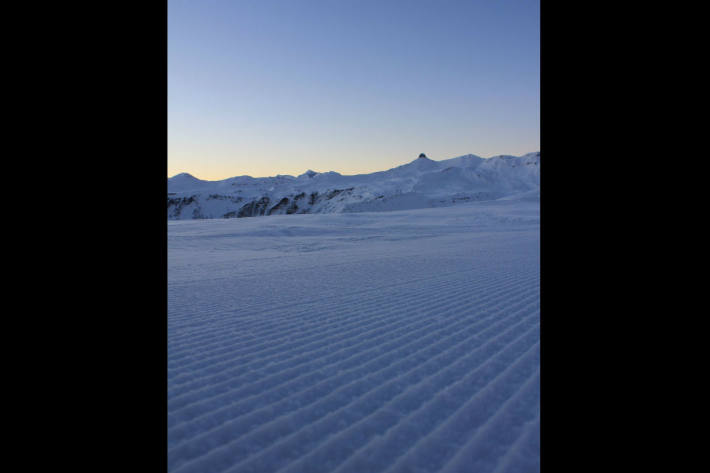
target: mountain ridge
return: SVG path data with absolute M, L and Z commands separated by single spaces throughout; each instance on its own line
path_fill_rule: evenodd
M 333 171 L 317 172 L 310 169 L 296 177 L 289 175 L 266 177 L 237 176 L 217 181 L 201 180 L 187 173 L 181 173 L 168 179 L 168 219 L 221 218 L 245 217 L 280 214 L 348 212 L 398 210 L 453 205 L 462 201 L 475 201 L 509 199 L 520 193 L 528 198 L 539 191 L 539 151 L 520 156 L 502 155 L 485 158 L 471 154 L 435 161 L 422 154 L 411 162 L 386 170 L 366 174 L 344 175 Z

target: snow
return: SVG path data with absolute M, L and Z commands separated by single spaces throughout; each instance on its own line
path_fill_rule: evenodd
M 328 213 L 401 210 L 449 206 L 468 201 L 484 201 L 513 197 L 539 189 L 539 153 L 529 153 L 520 157 L 502 155 L 485 159 L 471 154 L 439 161 L 422 156 L 409 163 L 388 170 L 369 174 L 343 175 L 333 171 L 321 172 L 309 170 L 296 177 L 285 175 L 261 178 L 240 176 L 218 181 L 204 181 L 184 173 L 168 179 L 168 219 L 200 219 L 281 214 Z M 258 211 L 253 211 L 254 203 L 262 201 Z M 288 199 L 284 205 L 276 207 L 283 199 Z M 244 208 L 253 209 L 245 213 Z
M 170 472 L 467 472 L 539 472 L 539 190 L 500 200 L 461 203 L 455 206 L 383 212 L 296 214 L 262 218 L 175 220 L 168 221 L 168 464 Z

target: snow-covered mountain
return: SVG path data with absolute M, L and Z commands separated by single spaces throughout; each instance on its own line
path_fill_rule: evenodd
M 321 173 L 310 170 L 296 177 L 288 175 L 262 178 L 240 176 L 218 181 L 203 181 L 183 172 L 168 179 L 168 219 L 223 218 L 302 213 L 327 213 L 402 210 L 453 205 L 458 202 L 520 198 L 539 199 L 540 152 L 534 152 L 519 157 L 502 155 L 484 159 L 472 154 L 439 161 L 432 160 L 422 154 L 412 162 L 386 171 L 355 175 L 342 175 L 333 171 Z

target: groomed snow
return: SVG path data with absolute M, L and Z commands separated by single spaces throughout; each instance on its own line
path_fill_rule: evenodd
M 287 215 L 258 218 L 168 221 L 168 464 L 170 472 L 339 472 L 539 472 L 539 199 L 534 193 L 519 199 L 467 203 L 452 207 L 387 212 Z

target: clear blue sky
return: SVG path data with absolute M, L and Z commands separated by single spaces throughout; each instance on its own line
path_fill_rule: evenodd
M 500 154 L 518 155 L 539 150 L 539 0 L 168 0 L 168 175 L 187 172 L 201 179 L 216 180 L 244 174 L 257 177 L 332 170 L 347 174 L 380 171 L 411 161 L 423 152 L 436 161 L 470 153 L 485 157 Z

